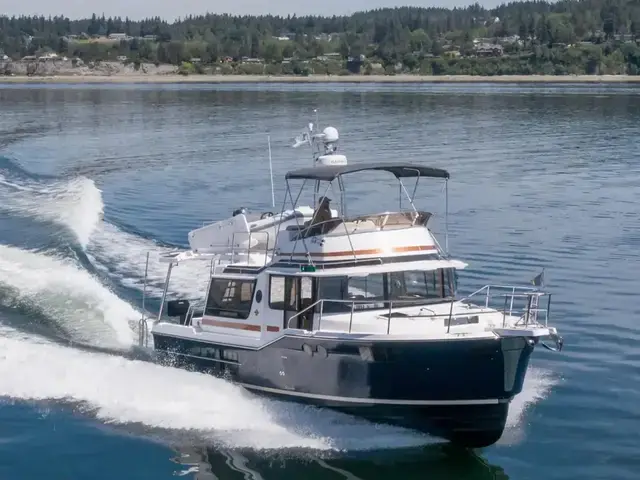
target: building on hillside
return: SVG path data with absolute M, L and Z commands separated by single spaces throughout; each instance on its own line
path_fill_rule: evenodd
M 495 57 L 504 55 L 504 48 L 500 45 L 483 43 L 485 44 L 478 44 L 474 46 L 474 50 L 475 54 L 479 57 L 489 57 L 493 56 Z
M 364 54 L 353 56 L 348 57 L 346 65 L 347 70 L 352 73 L 357 74 L 361 72 L 362 65 L 363 65 L 366 58 Z

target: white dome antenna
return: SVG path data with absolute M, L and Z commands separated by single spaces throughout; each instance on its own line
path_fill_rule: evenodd
M 304 145 L 308 145 L 312 147 L 312 156 L 315 164 L 318 163 L 325 165 L 347 164 L 347 159 L 342 155 L 337 155 L 338 144 L 339 140 L 339 132 L 335 127 L 329 126 L 324 128 L 321 133 L 316 133 L 319 129 L 317 114 L 317 110 L 313 110 L 316 115 L 316 124 L 310 122 L 307 127 L 307 131 L 296 137 L 292 147 L 297 148 Z M 329 159 L 327 156 L 333 156 Z
M 324 139 L 324 143 L 334 143 L 338 141 L 339 139 L 339 134 L 337 129 L 333 127 L 329 126 L 330 127 L 326 127 L 323 131 Z

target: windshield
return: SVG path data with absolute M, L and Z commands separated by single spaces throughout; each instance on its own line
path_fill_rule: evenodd
M 346 302 L 324 302 L 323 312 L 346 312 L 351 311 L 352 305 L 349 301 L 356 301 L 353 309 L 378 309 L 389 308 L 389 300 L 394 308 L 440 302 L 455 297 L 454 276 L 454 269 L 440 269 L 432 271 L 408 271 L 374 274 L 363 277 L 326 277 L 318 279 L 318 299 L 335 300 L 346 300 Z

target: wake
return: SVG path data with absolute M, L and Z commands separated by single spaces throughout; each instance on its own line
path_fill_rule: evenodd
M 91 179 L 81 177 L 44 183 L 36 180 L 19 178 L 9 179 L 0 173 L 0 209 L 10 213 L 51 223 L 72 234 L 77 244 L 94 268 L 126 287 L 141 291 L 143 287 L 146 256 L 149 252 L 149 262 L 147 292 L 151 296 L 160 298 L 168 265 L 159 261 L 161 256 L 179 249 L 159 245 L 155 242 L 127 232 L 114 225 L 104 221 L 104 206 L 101 191 Z M 183 298 L 196 299 L 204 296 L 211 264 L 203 261 L 179 266 L 172 274 L 169 295 Z
M 134 332 L 141 314 L 128 303 L 121 299 L 108 289 L 93 276 L 70 259 L 47 254 L 0 245 L 0 306 L 25 311 L 25 319 L 31 314 L 46 318 L 65 332 L 70 340 L 91 344 L 124 347 L 130 347 L 136 338 Z

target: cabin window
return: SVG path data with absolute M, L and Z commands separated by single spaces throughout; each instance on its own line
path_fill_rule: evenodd
M 455 269 L 440 269 L 432 271 L 407 271 L 393 272 L 357 277 L 320 277 L 316 278 L 317 286 L 317 299 L 324 299 L 322 313 L 349 313 L 352 307 L 351 301 L 355 301 L 354 309 L 380 309 L 389 308 L 389 300 L 395 309 L 403 306 L 420 305 L 437 302 L 452 298 L 455 293 Z M 342 302 L 332 302 L 326 300 L 342 300 Z M 319 305 L 315 310 L 317 314 L 320 310 Z M 302 291 L 304 297 L 304 285 Z
M 445 270 L 440 269 L 432 271 L 410 271 L 389 273 L 389 298 L 392 300 L 399 300 L 409 304 L 413 303 L 413 299 L 418 303 L 422 303 L 426 300 L 431 301 L 452 297 L 452 291 L 449 273 L 445 274 Z
M 445 297 L 454 297 L 457 289 L 457 271 L 451 268 L 443 270 L 444 278 L 444 287 Z
M 269 305 L 271 309 L 276 310 L 284 310 L 285 300 L 285 277 L 279 276 L 270 276 L 270 282 Z
M 255 280 L 243 280 L 233 279 L 213 278 L 211 284 L 205 310 L 205 315 L 220 316 L 241 319 L 247 319 L 250 315 L 255 285 Z
M 295 277 L 285 276 L 271 276 L 270 278 L 269 307 L 273 310 L 285 310 L 285 305 L 288 312 L 296 309 L 296 299 L 297 291 Z
M 355 300 L 354 309 L 358 310 L 363 309 L 384 308 L 385 290 L 385 274 L 373 274 L 363 277 L 349 277 L 348 282 L 347 300 Z
M 313 302 L 313 279 L 310 277 L 301 277 L 300 280 L 300 311 L 304 310 L 304 309 L 309 307 Z
M 318 294 L 317 299 L 334 300 L 341 300 L 346 299 L 347 295 L 348 277 L 318 277 L 317 282 Z M 321 304 L 323 305 L 318 305 L 316 311 L 319 312 L 321 308 L 323 313 L 338 313 L 351 311 L 351 305 L 347 303 L 326 301 Z

